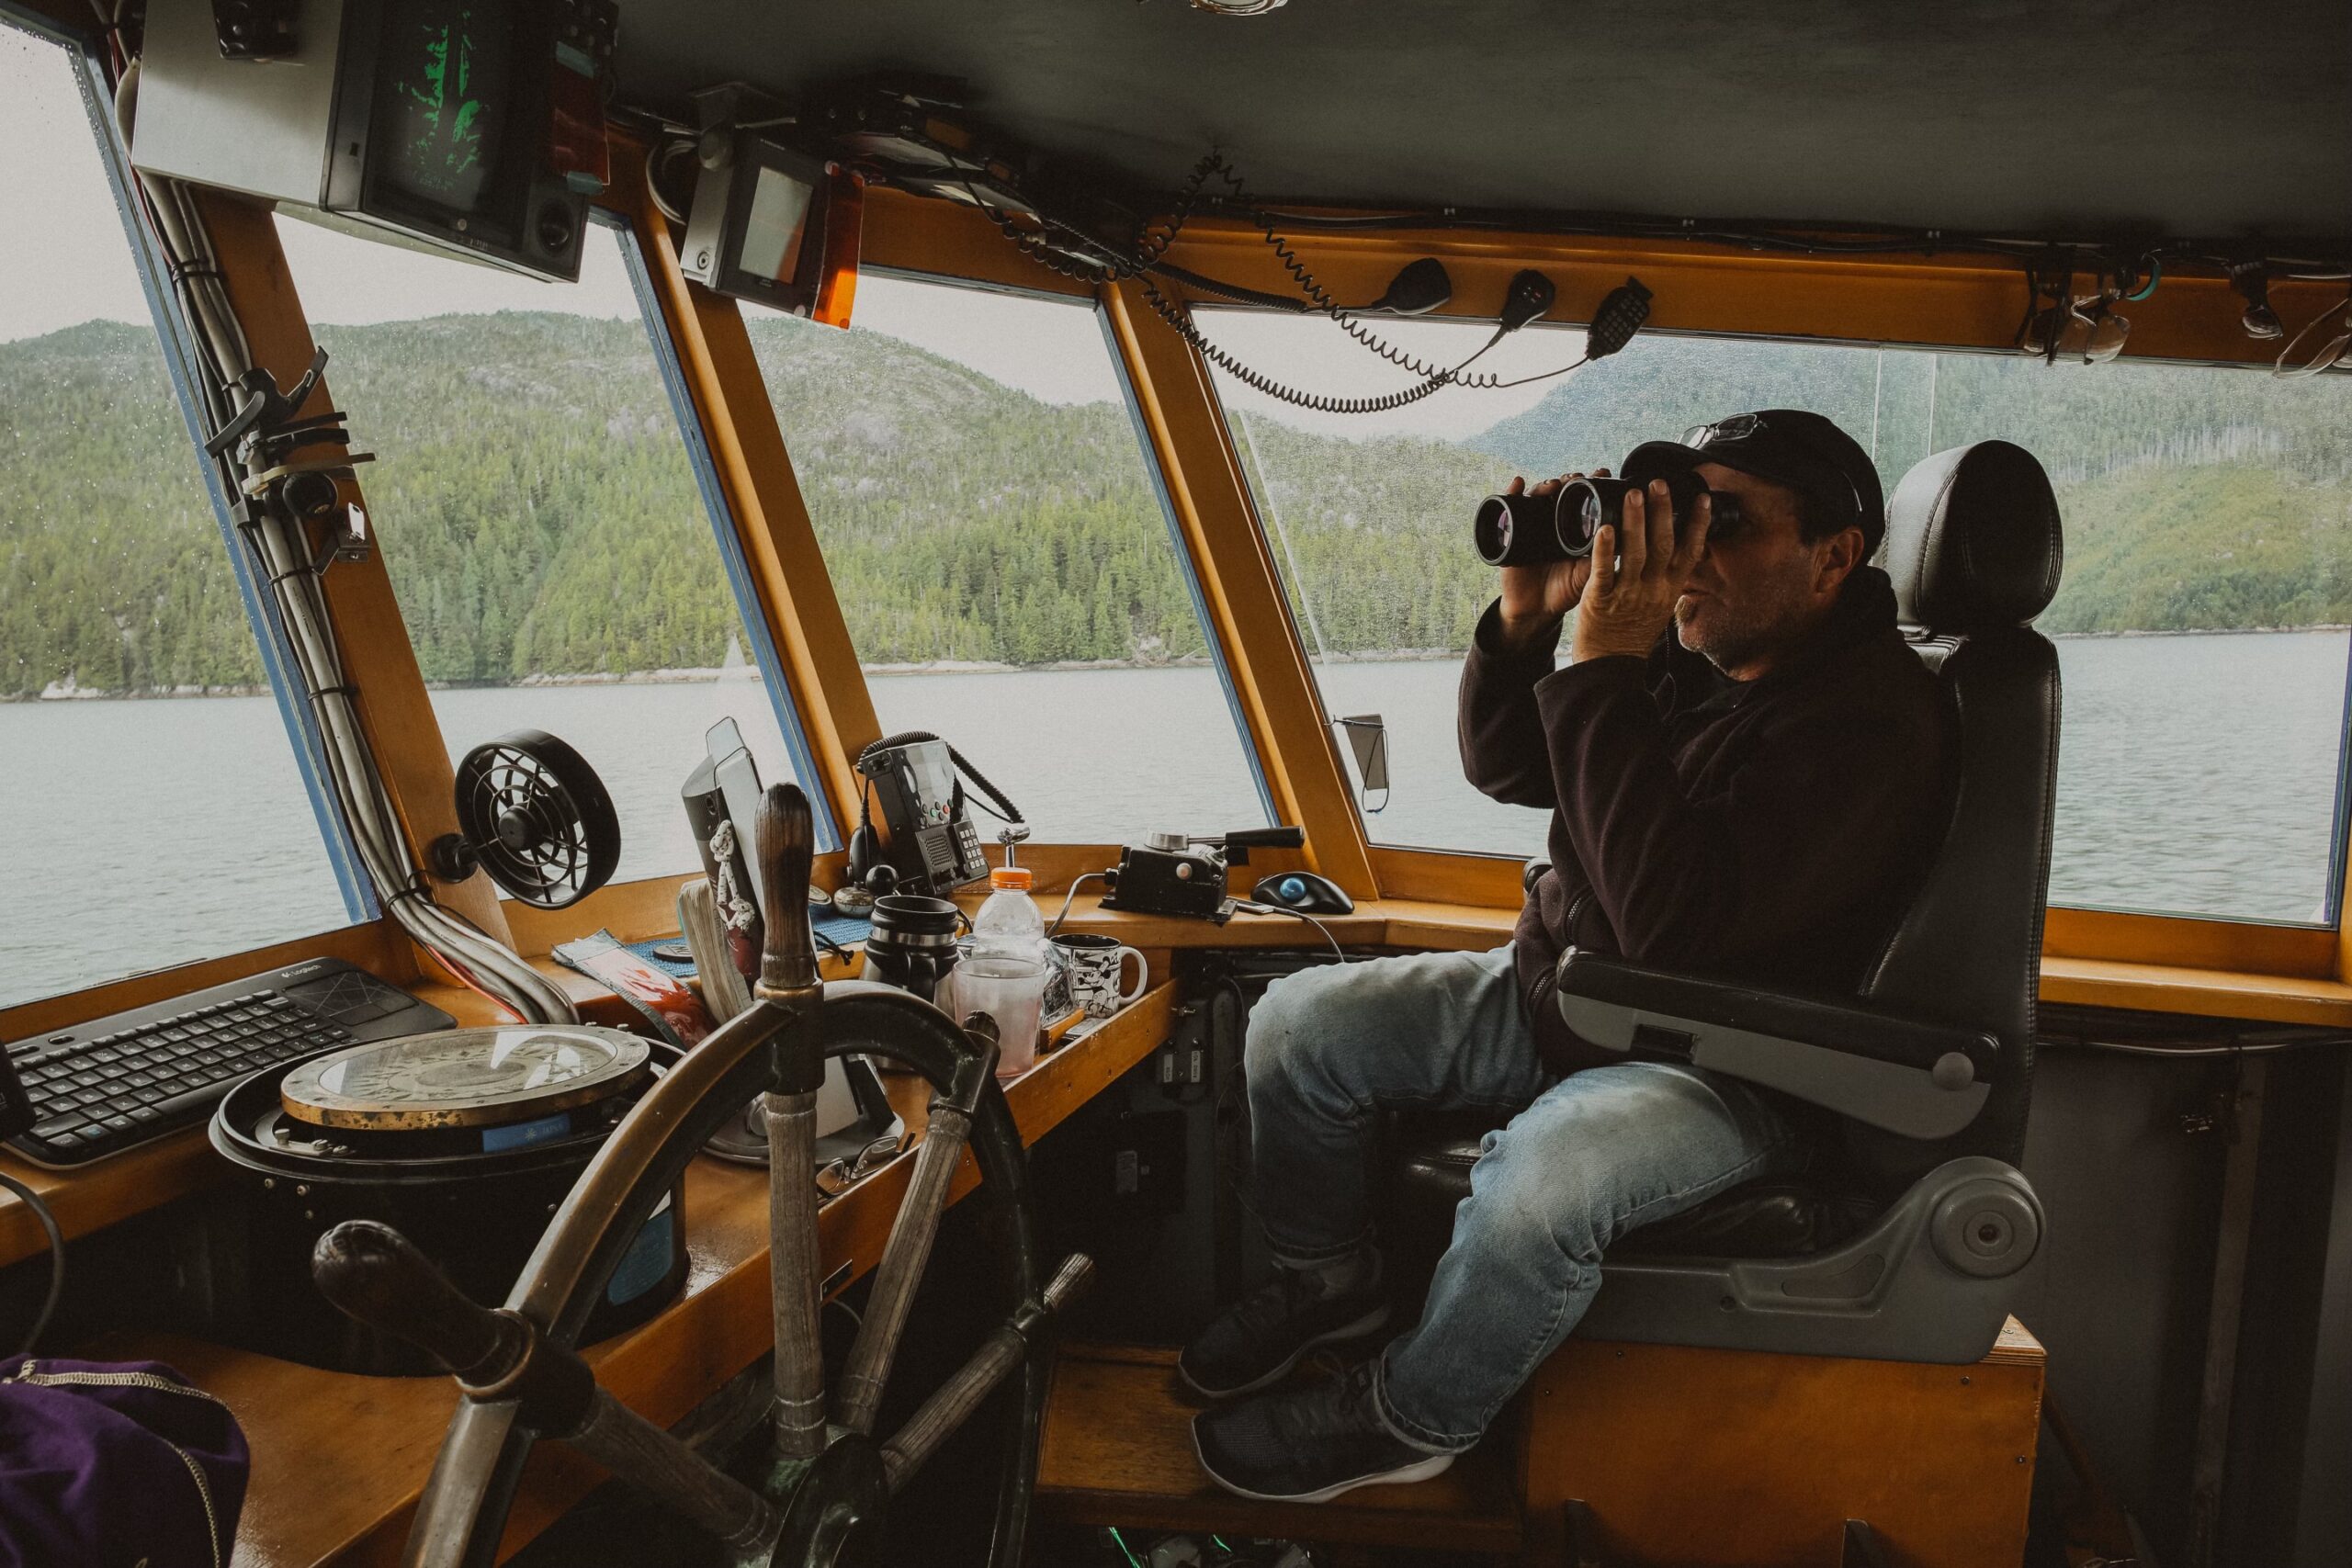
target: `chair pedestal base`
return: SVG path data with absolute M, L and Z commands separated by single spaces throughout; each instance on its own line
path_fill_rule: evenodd
M 1890 1560 L 1912 1568 L 2014 1568 L 2023 1553 L 2045 1368 L 2043 1348 L 2012 1318 L 1984 1361 L 1960 1366 L 1569 1339 L 1529 1382 L 1521 1470 L 1531 1561 L 1580 1568 L 1570 1540 L 1569 1504 L 1584 1504 L 1589 1552 L 1609 1568 L 1628 1564 L 1749 1565 L 1753 1568 L 1836 1568 L 1847 1561 L 1848 1520 L 1864 1521 Z

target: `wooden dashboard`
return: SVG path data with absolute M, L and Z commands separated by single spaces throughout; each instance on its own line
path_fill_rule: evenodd
M 393 1562 L 456 1394 L 446 1379 L 382 1379 L 331 1373 L 180 1335 L 115 1335 L 77 1349 L 98 1359 L 165 1360 L 228 1402 L 246 1429 L 255 1461 L 235 1560 L 246 1568 Z M 704 1158 L 690 1170 L 685 1190 L 691 1269 L 683 1297 L 650 1323 L 590 1352 L 607 1385 L 647 1416 L 675 1423 L 764 1352 L 767 1331 L 765 1182 L 763 1173 Z M 1111 934 L 1146 952 L 1155 982 L 1144 998 L 1121 1015 L 1079 1032 L 1006 1089 L 1025 1140 L 1034 1141 L 1148 1055 L 1170 1032 L 1176 1007 L 1169 960 L 1179 947 L 1296 947 L 1319 943 L 1318 934 L 1288 918 L 1238 916 L 1226 925 L 1102 910 L 1080 898 L 1068 928 Z M 2043 964 L 2045 999 L 2303 1022 L 2352 1023 L 2352 986 L 2050 956 Z M 74 1174 L 3 1162 L 50 1197 L 70 1234 L 83 1235 L 219 1180 L 225 1173 L 199 1129 Z M 1409 900 L 1376 900 L 1323 922 L 1341 943 L 1417 949 L 1487 948 L 1507 940 L 1516 910 Z M 847 1265 L 844 1284 L 874 1266 L 912 1164 L 904 1153 L 833 1198 L 820 1218 L 829 1274 Z M 513 1524 L 512 1546 L 537 1533 L 600 1479 L 587 1462 L 555 1447 L 540 1450 Z M 40 1252 L 40 1235 L 20 1203 L 0 1201 L 0 1265 Z M 548 965 L 591 1017 L 627 1023 L 624 1004 L 581 976 Z M 458 988 L 417 984 L 411 988 L 465 1022 L 491 1021 L 485 1002 Z M 912 1130 L 922 1127 L 926 1095 L 915 1080 L 892 1080 L 892 1094 Z M 828 960 L 829 977 L 854 973 L 854 961 Z M 976 1179 L 967 1155 L 957 1194 Z
M 2352 985 L 2327 979 L 2049 954 L 2042 959 L 2041 999 L 2169 1013 L 2352 1028 Z M 200 1189 L 225 1174 L 200 1130 L 192 1130 L 78 1172 L 50 1171 L 1 1154 L 0 1166 L 43 1195 L 68 1237 L 87 1235 Z M 1430 900 L 1385 899 L 1362 901 L 1354 913 L 1324 920 L 1342 943 L 1431 950 L 1487 948 L 1508 940 L 1516 909 Z M 1082 896 L 1074 904 L 1068 929 L 1109 933 L 1148 953 L 1156 975 L 1165 973 L 1167 953 L 1182 947 L 1307 947 L 1320 939 L 1289 918 L 1238 916 L 1226 925 L 1100 909 L 1093 898 Z M 0 1192 L 0 1268 L 42 1252 L 45 1240 L 29 1213 L 10 1194 Z M 616 998 L 575 972 L 539 961 L 593 1020 L 628 1026 L 635 1018 Z M 322 945 L 311 942 L 251 953 L 243 971 L 214 964 L 194 966 L 182 988 L 193 988 L 301 957 Z M 493 1021 L 480 998 L 457 987 L 411 983 L 409 988 L 468 1023 Z M 383 960 L 368 951 L 338 953 L 382 972 Z M 855 972 L 829 959 L 828 978 Z M 20 1033 L 50 1025 L 44 1013 Z M 644 900 L 648 908 L 667 908 L 664 898 Z M 660 933 L 619 929 L 628 938 Z

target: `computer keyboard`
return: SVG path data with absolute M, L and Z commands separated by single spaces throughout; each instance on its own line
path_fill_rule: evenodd
M 316 959 L 7 1045 L 6 1054 L 30 1103 L 31 1128 L 6 1141 L 11 1148 L 43 1167 L 74 1168 L 204 1121 L 232 1084 L 264 1067 L 338 1046 L 453 1027 L 452 1017 L 345 961 Z

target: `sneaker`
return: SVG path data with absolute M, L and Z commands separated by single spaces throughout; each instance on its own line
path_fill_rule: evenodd
M 1394 1436 L 1379 1418 L 1374 1402 L 1372 1362 L 1367 1361 L 1336 1380 L 1272 1393 L 1196 1416 L 1192 1425 L 1196 1456 L 1208 1476 L 1226 1491 L 1258 1501 L 1321 1503 L 1364 1485 L 1408 1483 L 1430 1479 L 1447 1470 L 1455 1456 L 1419 1449 Z
M 1342 1296 L 1325 1296 L 1317 1274 L 1277 1268 L 1274 1280 L 1244 1297 L 1208 1325 L 1181 1350 L 1177 1364 L 1180 1379 L 1195 1395 L 1214 1402 L 1256 1392 L 1285 1377 L 1309 1350 L 1327 1344 L 1367 1335 L 1385 1325 L 1389 1312 L 1376 1265 L 1358 1286 Z

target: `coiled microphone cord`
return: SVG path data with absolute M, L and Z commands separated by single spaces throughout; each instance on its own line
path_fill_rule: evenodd
M 1272 398 L 1318 412 L 1340 414 L 1381 413 L 1408 407 L 1452 385 L 1474 390 L 1499 389 L 1565 374 L 1588 362 L 1588 355 L 1551 371 L 1510 380 L 1490 373 L 1465 374 L 1467 368 L 1522 322 L 1505 321 L 1478 350 L 1453 366 L 1435 366 L 1374 333 L 1327 290 L 1270 217 L 1252 201 L 1239 175 L 1220 152 L 1211 152 L 1195 164 L 1164 223 L 1145 225 L 1131 254 L 1122 254 L 1091 234 L 1040 210 L 1028 215 L 1036 227 L 1025 228 L 1009 213 L 985 199 L 967 178 L 959 181 L 967 198 L 1032 262 L 1069 279 L 1094 285 L 1135 279 L 1156 313 L 1202 355 L 1240 382 Z M 1370 352 L 1419 378 L 1415 385 L 1385 394 L 1346 397 L 1301 390 L 1250 366 L 1205 336 L 1182 304 L 1167 296 L 1147 275 L 1159 266 L 1188 220 L 1213 175 L 1225 183 L 1222 197 L 1253 222 L 1309 304 Z M 1086 263 L 1071 260 L 1047 240 L 1048 232 L 1066 236 L 1095 259 Z

